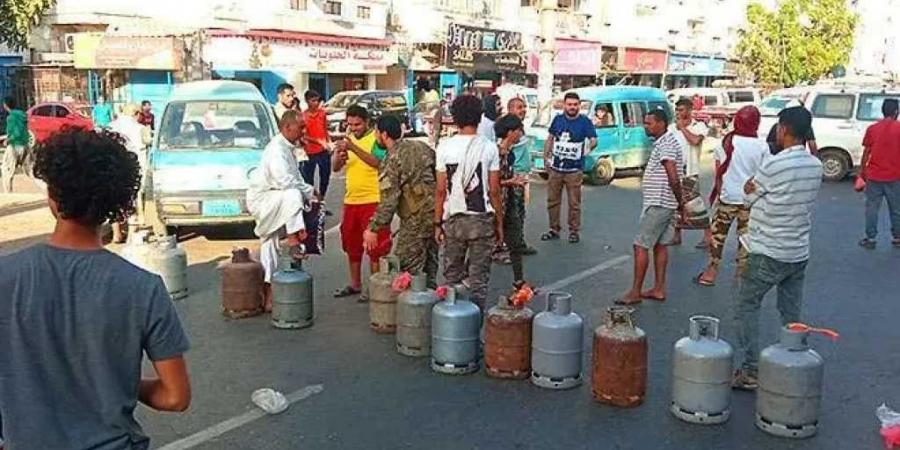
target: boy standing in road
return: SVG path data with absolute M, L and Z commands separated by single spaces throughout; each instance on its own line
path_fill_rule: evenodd
M 738 389 L 753 390 L 757 389 L 759 308 L 764 297 L 772 287 L 777 286 L 778 296 L 777 305 L 783 325 L 800 321 L 805 270 L 808 262 L 812 211 L 821 183 L 823 173 L 821 161 L 807 151 L 806 140 L 810 132 L 812 117 L 809 111 L 802 107 L 791 107 L 780 112 L 776 137 L 781 152 L 764 160 L 755 176 L 747 181 L 744 188 L 747 203 L 751 206 L 749 231 L 741 240 L 749 252 L 748 266 L 741 280 L 736 313 L 738 332 L 737 355 L 743 354 L 743 364 L 733 378 L 733 386 Z
M 898 99 L 885 99 L 882 106 L 883 119 L 872 125 L 867 129 L 863 142 L 864 151 L 859 177 L 866 181 L 865 193 L 866 199 L 865 226 L 865 238 L 860 241 L 859 245 L 865 248 L 874 249 L 876 245 L 877 227 L 879 213 L 883 200 L 887 201 L 892 233 L 892 246 L 900 248 L 900 121 L 898 121 Z
M 402 128 L 397 116 L 385 115 L 378 119 L 376 132 L 381 145 L 388 150 L 388 155 L 382 163 L 379 176 L 380 202 L 364 236 L 366 250 L 370 252 L 378 248 L 381 233 L 390 230 L 390 225 L 395 213 L 400 217 L 400 225 L 397 232 L 394 254 L 399 260 L 400 270 L 412 274 L 425 273 L 429 287 L 435 288 L 438 265 L 438 246 L 434 236 L 433 220 L 435 204 L 435 152 L 425 142 L 402 139 Z
M 318 170 L 319 182 L 318 191 L 323 199 L 326 195 L 330 179 L 332 159 L 328 149 L 331 141 L 327 127 L 327 116 L 325 110 L 321 106 L 322 96 L 315 91 L 309 90 L 304 95 L 308 108 L 303 114 L 302 118 L 306 128 L 302 143 L 308 160 L 303 163 L 301 169 L 304 178 L 308 184 L 315 187 L 315 177 Z M 332 215 L 330 211 L 326 210 L 326 215 Z
M 17 169 L 25 159 L 29 142 L 29 132 L 27 126 L 27 117 L 24 111 L 17 108 L 16 101 L 11 97 L 5 98 L 3 106 L 7 113 L 6 127 L 5 131 L 6 137 L 6 146 L 0 171 L 0 183 L 4 192 L 8 193 L 12 193 L 13 180 Z
M 348 138 L 338 142 L 333 161 L 334 172 L 339 172 L 346 166 L 346 189 L 341 227 L 341 238 L 343 250 L 347 254 L 350 279 L 349 285 L 336 291 L 333 296 L 337 298 L 362 294 L 361 265 L 363 255 L 366 251 L 364 247 L 363 234 L 367 230 L 379 204 L 380 198 L 378 176 L 380 161 L 373 153 L 376 143 L 376 133 L 369 128 L 369 117 L 366 109 L 358 105 L 352 105 L 346 110 Z M 368 251 L 371 273 L 376 273 L 378 269 L 379 259 L 389 253 L 391 249 L 390 226 L 379 231 L 377 246 Z M 359 301 L 365 301 L 366 297 L 361 297 Z
M 524 135 L 524 128 L 520 119 L 512 115 L 506 115 L 499 119 L 495 125 L 496 136 L 499 138 L 500 170 L 503 205 L 503 227 L 506 246 L 510 254 L 514 277 L 514 287 L 519 290 L 525 283 L 523 264 L 523 257 L 526 247 L 524 239 L 525 205 L 525 194 L 524 190 L 527 183 L 527 176 L 515 172 L 515 155 L 512 150 Z
M 559 239 L 561 230 L 560 217 L 563 187 L 565 188 L 568 206 L 569 243 L 576 243 L 580 241 L 581 200 L 584 164 L 584 158 L 597 144 L 596 131 L 590 119 L 580 113 L 580 97 L 572 91 L 564 95 L 564 113 L 556 116 L 551 123 L 544 149 L 544 161 L 549 175 L 547 204 L 550 226 L 550 230 L 540 237 L 544 241 Z
M 634 242 L 634 275 L 632 287 L 616 304 L 636 304 L 646 299 L 663 302 L 666 298 L 666 273 L 668 257 L 667 246 L 672 245 L 677 213 L 684 214 L 680 177 L 685 172 L 681 145 L 673 132 L 667 132 L 668 118 L 665 111 L 658 109 L 649 112 L 644 118 L 644 127 L 647 135 L 654 139 L 654 147 L 646 167 L 642 181 L 643 205 L 638 234 Z M 653 287 L 647 291 L 642 291 L 643 284 L 649 265 L 649 253 L 652 249 L 653 254 L 655 279 Z
M 499 153 L 496 144 L 477 134 L 477 130 L 482 114 L 482 103 L 476 96 L 462 95 L 452 102 L 452 114 L 459 131 L 457 135 L 442 141 L 437 151 L 436 164 L 436 184 L 434 226 L 435 237 L 438 242 L 444 244 L 444 276 L 448 285 L 462 284 L 464 278 L 468 278 L 472 301 L 484 311 L 491 266 L 491 254 L 495 244 L 503 240 Z
M 48 241 L 0 259 L 0 338 L 0 381 L 0 413 L 3 437 L 9 449 L 149 448 L 149 440 L 133 416 L 138 402 L 160 411 L 183 411 L 188 408 L 192 394 L 183 355 L 189 346 L 171 299 L 160 277 L 142 270 L 102 247 L 99 225 L 108 221 L 120 221 L 134 212 L 136 195 L 141 180 L 137 157 L 123 146 L 117 136 L 89 131 L 65 131 L 52 136 L 37 152 L 35 174 L 48 184 L 50 210 L 57 223 Z M 158 378 L 141 378 L 142 357 L 146 353 Z

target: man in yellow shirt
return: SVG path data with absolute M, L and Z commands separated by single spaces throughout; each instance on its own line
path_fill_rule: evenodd
M 333 171 L 338 172 L 346 166 L 346 191 L 344 199 L 343 218 L 340 229 L 343 249 L 348 257 L 351 284 L 334 292 L 334 297 L 343 297 L 360 294 L 362 285 L 361 278 L 361 266 L 362 258 L 365 253 L 363 235 L 376 211 L 380 198 L 378 175 L 379 159 L 375 154 L 376 134 L 369 126 L 369 117 L 366 109 L 358 105 L 353 105 L 347 109 L 346 117 L 348 134 L 347 138 L 337 143 L 332 162 Z M 392 245 L 389 227 L 379 231 L 379 244 L 368 252 L 371 273 L 377 272 L 379 259 L 389 253 Z

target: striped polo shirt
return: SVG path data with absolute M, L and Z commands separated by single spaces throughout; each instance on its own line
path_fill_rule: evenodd
M 746 196 L 747 203 L 751 205 L 749 231 L 741 240 L 750 253 L 761 254 L 786 263 L 794 263 L 808 260 L 812 211 L 821 184 L 822 174 L 822 165 L 819 159 L 809 153 L 804 146 L 794 146 L 764 160 L 753 180 L 756 185 L 756 191 Z
M 646 166 L 642 180 L 643 202 L 643 209 L 654 206 L 675 210 L 678 206 L 677 201 L 670 187 L 663 161 L 670 160 L 676 163 L 676 173 L 680 175 L 684 173 L 684 159 L 682 146 L 673 132 L 669 131 L 655 141 L 653 150 Z

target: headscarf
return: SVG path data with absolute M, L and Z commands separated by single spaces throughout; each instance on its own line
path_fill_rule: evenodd
M 735 148 L 733 142 L 734 136 L 739 136 L 753 138 L 758 138 L 757 131 L 761 121 L 761 115 L 759 110 L 755 106 L 749 105 L 741 108 L 736 114 L 733 121 L 734 129 L 724 137 L 722 144 L 725 154 L 725 159 L 719 167 L 715 175 L 715 183 L 709 199 L 711 204 L 714 203 L 720 192 L 723 177 L 729 166 Z
M 485 96 L 483 102 L 483 110 L 484 116 L 490 120 L 495 122 L 498 117 L 498 113 L 496 108 L 496 104 L 499 100 L 498 96 L 494 94 L 490 94 L 492 95 Z

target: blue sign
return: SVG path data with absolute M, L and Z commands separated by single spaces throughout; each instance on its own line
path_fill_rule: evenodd
M 726 59 L 709 56 L 689 54 L 678 54 L 670 53 L 668 63 L 668 73 L 674 75 L 707 76 L 724 76 Z

